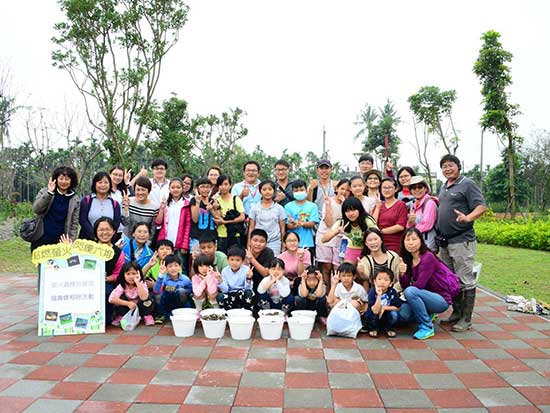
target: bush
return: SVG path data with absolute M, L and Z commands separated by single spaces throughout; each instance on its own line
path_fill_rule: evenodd
M 19 220 L 24 218 L 33 216 L 32 207 L 32 203 L 28 202 L 13 202 L 5 198 L 0 198 L 0 222 L 5 220 L 8 218 L 15 218 Z
M 530 219 L 504 220 L 495 220 L 491 219 L 475 221 L 475 229 L 478 240 L 483 243 L 524 248 L 547 251 L 550 251 L 550 219 L 546 218 L 542 219 Z

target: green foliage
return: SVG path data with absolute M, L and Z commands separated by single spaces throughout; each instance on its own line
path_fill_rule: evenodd
M 490 203 L 497 203 L 509 198 L 509 174 L 508 159 L 504 156 L 504 161 L 489 170 L 485 178 L 484 185 L 486 199 Z M 525 180 L 517 180 L 515 197 L 519 205 L 524 205 L 528 198 L 529 194 L 529 188 Z M 524 158 L 518 155 L 515 159 L 515 163 L 514 170 L 521 175 L 525 166 Z
M 151 114 L 154 92 L 159 80 L 163 58 L 178 40 L 178 33 L 187 20 L 188 8 L 182 0 L 59 0 L 60 7 L 65 16 L 65 21 L 55 24 L 57 35 L 52 40 L 58 48 L 52 52 L 53 65 L 67 72 L 83 98 L 89 122 L 107 138 L 104 143 L 114 163 L 127 165 L 137 148 L 144 126 Z M 95 116 L 95 106 L 99 109 L 102 119 L 98 122 Z
M 483 44 L 480 50 L 478 58 L 474 64 L 473 71 L 479 78 L 482 86 L 483 106 L 484 112 L 480 121 L 482 127 L 496 134 L 506 146 L 506 150 L 503 156 L 508 160 L 508 197 L 512 216 L 515 216 L 516 208 L 515 167 L 516 153 L 523 139 L 516 134 L 517 125 L 513 120 L 519 113 L 519 105 L 509 103 L 506 90 L 512 83 L 510 69 L 507 65 L 512 59 L 512 54 L 504 50 L 499 40 L 500 34 L 495 31 L 488 31 L 482 35 Z
M 550 268 L 547 264 L 550 260 L 550 252 L 483 244 L 477 244 L 476 260 L 483 264 L 480 275 L 479 284 L 505 295 L 522 295 L 528 299 L 533 297 L 545 303 L 550 303 Z
M 385 136 L 388 136 L 389 153 L 393 156 L 394 160 L 398 159 L 399 146 L 401 141 L 397 133 L 396 128 L 400 121 L 392 102 L 388 99 L 384 107 L 380 107 L 377 112 L 371 105 L 367 104 L 358 116 L 355 124 L 361 128 L 353 139 L 362 139 L 362 151 L 369 153 L 373 153 L 380 159 L 385 159 L 385 150 L 379 148 L 384 148 L 385 144 Z
M 546 218 L 542 219 L 522 219 L 506 221 L 504 220 L 489 220 L 485 219 L 476 221 L 475 225 L 475 229 L 478 240 L 484 243 L 547 251 L 550 251 L 550 219 Z
M 413 113 L 417 122 L 423 123 L 427 128 L 428 134 L 436 134 L 448 153 L 455 154 L 458 147 L 458 143 L 459 139 L 452 123 L 452 107 L 456 100 L 456 90 L 441 91 L 439 87 L 433 86 L 422 86 L 416 94 L 411 95 L 408 99 L 410 109 Z M 444 131 L 443 124 L 445 120 L 448 120 L 452 128 L 452 133 L 450 137 Z
M 8 218 L 14 218 L 21 219 L 33 216 L 32 207 L 32 203 L 28 202 L 17 202 L 9 200 L 5 198 L 0 198 L 0 222 Z

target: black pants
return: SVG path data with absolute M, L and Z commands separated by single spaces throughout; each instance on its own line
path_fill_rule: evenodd
M 150 296 L 145 300 L 138 299 L 137 305 L 139 310 L 140 316 L 145 317 L 143 316 L 148 316 L 152 315 L 154 299 Z M 126 305 L 120 306 L 116 306 L 115 304 L 114 309 L 114 315 L 119 316 L 124 316 L 130 309 Z M 119 298 L 122 300 L 131 301 L 123 295 Z
M 310 300 L 302 297 L 296 296 L 295 301 L 295 310 L 308 310 L 317 311 L 317 315 L 320 317 L 327 317 L 328 315 L 326 296 L 321 297 L 314 300 Z

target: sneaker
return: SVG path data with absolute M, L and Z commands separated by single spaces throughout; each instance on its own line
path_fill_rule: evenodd
M 421 327 L 416 331 L 413 335 L 414 338 L 420 340 L 424 340 L 434 336 L 435 332 L 433 326 L 431 328 Z
M 154 322 L 155 324 L 159 324 L 160 325 L 164 324 L 165 320 L 165 317 L 163 316 L 157 316 L 156 318 L 155 316 Z
M 146 315 L 148 316 L 144 316 L 143 319 L 146 326 L 150 326 L 155 325 L 155 321 L 151 315 Z
M 121 323 L 122 316 L 117 316 L 112 320 L 111 324 L 114 326 L 120 326 L 120 321 Z

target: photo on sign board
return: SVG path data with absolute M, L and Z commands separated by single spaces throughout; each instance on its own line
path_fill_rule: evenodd
M 46 311 L 45 316 L 45 320 L 48 321 L 57 321 L 58 317 L 58 313 L 53 311 Z
M 60 318 L 60 324 L 63 325 L 69 324 L 72 323 L 72 314 L 70 313 L 62 315 L 58 318 Z
M 68 266 L 70 267 L 80 265 L 80 261 L 79 256 L 75 255 L 76 256 L 71 256 L 71 257 L 67 259 Z
M 97 262 L 95 260 L 85 259 L 84 261 L 83 268 L 87 270 L 95 270 Z
M 84 318 L 77 317 L 75 323 L 75 327 L 77 328 L 86 329 L 88 324 L 88 319 Z

